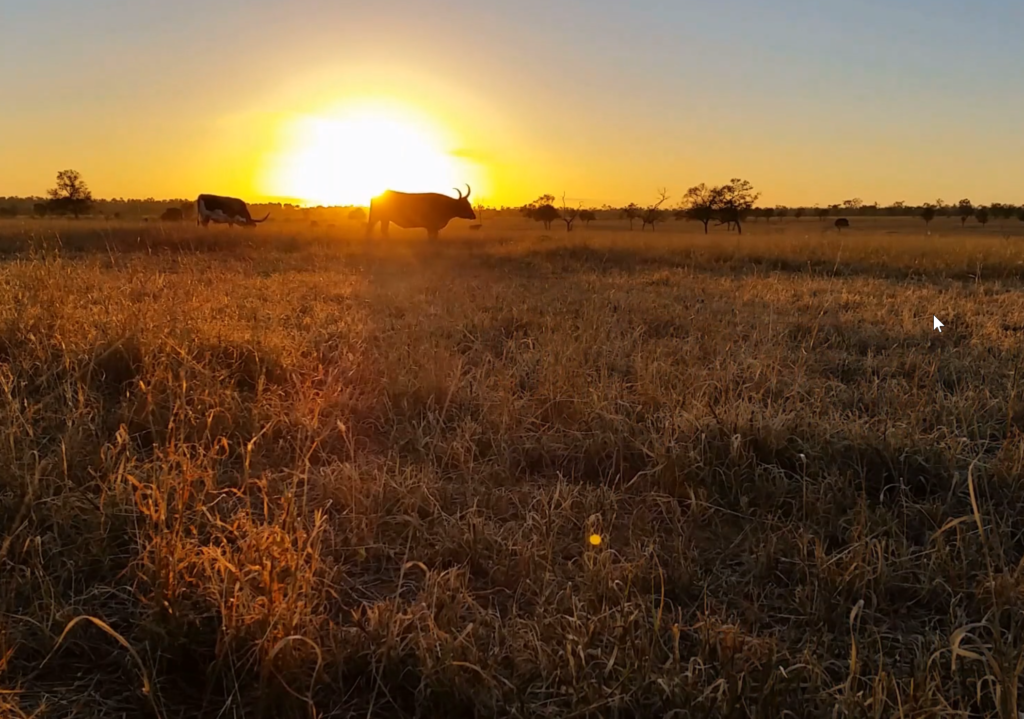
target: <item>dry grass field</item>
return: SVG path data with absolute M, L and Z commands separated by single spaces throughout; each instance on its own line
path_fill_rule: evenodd
M 643 234 L 599 225 L 567 233 L 510 219 L 489 221 L 479 233 L 454 223 L 433 245 L 417 232 L 365 243 L 354 224 L 326 229 L 270 223 L 253 231 L 130 223 L 11 221 L 0 223 L 0 711 L 2 717 L 617 717 L 707 716 L 994 717 L 1015 719 L 1024 708 L 1024 240 L 1021 222 L 983 229 L 953 221 L 865 220 L 839 235 L 814 219 L 746 225 L 743 236 L 672 222 Z

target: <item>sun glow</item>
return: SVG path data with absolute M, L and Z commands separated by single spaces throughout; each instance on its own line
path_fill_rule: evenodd
M 412 192 L 430 191 L 449 192 L 453 186 L 463 187 L 473 181 L 459 161 L 444 149 L 442 134 L 423 118 L 406 109 L 362 106 L 334 112 L 296 118 L 283 128 L 282 150 L 268 169 L 266 185 L 271 194 L 301 198 L 311 204 L 336 205 L 367 205 L 372 197 L 388 189 Z

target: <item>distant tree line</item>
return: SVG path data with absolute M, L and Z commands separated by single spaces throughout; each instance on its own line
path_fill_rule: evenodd
M 92 213 L 94 201 L 91 192 L 80 174 L 74 170 L 62 170 L 57 175 L 55 186 L 47 192 L 47 197 L 7 198 L 0 198 L 0 217 L 16 217 L 20 215 L 43 216 L 73 216 L 77 218 Z
M 554 196 L 547 194 L 520 208 L 500 207 L 493 211 L 499 215 L 517 213 L 544 224 L 547 230 L 558 220 L 565 220 L 570 231 L 575 217 L 584 221 L 622 219 L 628 221 L 631 230 L 639 221 L 641 230 L 654 227 L 671 215 L 678 219 L 702 222 L 706 234 L 713 223 L 741 233 L 744 222 L 772 221 L 788 218 L 799 220 L 806 218 L 822 222 L 831 217 L 916 217 L 928 224 L 937 219 L 959 219 L 963 226 L 971 219 L 984 226 L 991 220 L 1017 219 L 1024 222 L 1024 206 L 998 202 L 979 207 L 966 198 L 954 204 L 946 204 L 942 199 L 916 206 L 899 200 L 889 205 L 866 204 L 859 197 L 824 206 L 759 206 L 754 204 L 760 196 L 746 180 L 734 178 L 723 185 L 700 184 L 686 190 L 675 210 L 666 210 L 664 206 L 668 198 L 664 190 L 659 192 L 657 201 L 646 205 L 633 203 L 617 208 L 607 205 L 597 208 L 567 207 L 564 202 L 556 208 Z
M 1000 220 L 1016 218 L 1024 222 L 1024 206 L 997 202 L 987 206 L 974 204 L 971 200 L 965 198 L 954 204 L 947 204 L 942 199 L 917 205 L 899 201 L 886 205 L 864 203 L 859 197 L 821 207 L 816 205 L 812 208 L 787 208 L 783 206 L 772 208 L 754 208 L 753 217 L 769 220 L 773 217 L 784 217 L 789 214 L 798 219 L 804 216 L 816 217 L 820 220 L 833 216 L 884 217 L 917 217 L 928 223 L 940 218 L 959 219 L 963 225 L 972 218 L 984 225 L 991 219 Z
M 677 220 L 694 220 L 702 222 L 707 233 L 710 222 L 714 221 L 742 234 L 742 224 L 747 220 L 760 193 L 755 192 L 750 182 L 739 178 L 734 178 L 727 183 L 716 186 L 698 185 L 689 189 L 683 196 L 677 209 L 673 211 L 665 207 L 670 197 L 666 187 L 657 191 L 655 200 L 645 205 L 632 203 L 617 209 L 606 205 L 600 208 L 583 209 L 581 204 L 570 208 L 563 195 L 560 208 L 555 206 L 555 197 L 550 194 L 542 195 L 532 202 L 519 208 L 519 213 L 525 217 L 544 224 L 545 229 L 549 229 L 553 223 L 560 220 L 565 223 L 567 231 L 571 231 L 577 218 L 587 224 L 594 220 L 615 217 L 628 220 L 631 231 L 639 220 L 641 232 L 650 227 L 652 231 L 670 216 L 674 216 Z
M 126 219 L 175 221 L 194 220 L 196 211 L 194 199 L 123 198 L 95 199 L 81 174 L 74 170 L 63 170 L 57 174 L 55 185 L 45 196 L 11 197 L 0 197 L 0 218 L 37 217 Z M 253 212 L 272 212 L 275 220 L 310 222 L 322 221 L 326 223 L 344 221 L 361 222 L 366 220 L 365 208 L 355 206 L 333 207 L 304 207 L 289 203 L 249 203 Z
M 984 226 L 991 220 L 1024 219 L 1024 206 L 997 202 L 983 207 L 966 198 L 949 205 L 941 199 L 920 205 L 897 201 L 890 204 L 866 203 L 857 197 L 824 206 L 757 206 L 760 195 L 747 180 L 735 178 L 721 185 L 698 184 L 687 189 L 674 208 L 666 207 L 670 198 L 666 188 L 660 189 L 653 200 L 645 204 L 631 203 L 621 206 L 584 207 L 582 202 L 570 203 L 563 194 L 559 202 L 553 194 L 545 194 L 523 207 L 477 207 L 494 217 L 518 214 L 541 223 L 549 230 L 555 222 L 562 223 L 570 233 L 579 222 L 586 226 L 596 220 L 627 220 L 632 231 L 639 222 L 640 230 L 654 229 L 668 218 L 701 222 L 706 234 L 712 224 L 742 233 L 743 222 L 806 218 L 822 222 L 830 217 L 918 217 L 928 225 L 938 219 L 959 219 L 963 226 L 970 219 Z M 81 174 L 74 170 L 61 170 L 46 197 L 0 197 L 0 218 L 29 217 L 74 217 L 91 216 L 112 219 L 134 219 L 176 221 L 193 219 L 195 215 L 194 201 L 186 199 L 95 199 Z M 327 207 L 304 207 L 289 203 L 251 203 L 253 212 L 272 212 L 275 221 L 303 221 L 313 224 L 341 222 L 365 222 L 365 208 L 357 206 Z

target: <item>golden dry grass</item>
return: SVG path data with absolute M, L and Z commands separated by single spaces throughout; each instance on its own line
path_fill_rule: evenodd
M 255 231 L 92 223 L 0 223 L 0 716 L 318 717 L 351 716 L 823 716 L 890 717 L 1017 716 L 1024 657 L 1024 408 L 1022 401 L 1024 239 L 943 222 L 858 222 L 840 237 L 813 220 L 749 227 L 742 237 L 670 223 L 653 234 L 594 227 L 571 234 L 499 219 L 472 233 L 453 225 L 434 246 L 412 232 L 365 244 L 353 225 L 326 230 L 269 224 Z M 930 328 L 933 313 L 947 324 L 941 335 Z

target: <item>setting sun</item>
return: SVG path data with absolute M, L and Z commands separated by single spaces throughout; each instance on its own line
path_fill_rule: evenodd
M 447 192 L 448 188 L 472 182 L 461 162 L 446 151 L 442 134 L 427 121 L 408 109 L 361 106 L 335 112 L 296 118 L 284 126 L 280 154 L 268 170 L 266 184 L 271 194 L 300 198 L 308 203 L 330 205 L 366 205 L 372 197 L 388 189 L 416 192 L 429 191 Z

